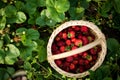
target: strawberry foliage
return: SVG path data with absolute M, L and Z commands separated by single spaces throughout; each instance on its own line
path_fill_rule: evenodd
M 95 71 L 90 71 L 90 76 L 87 76 L 82 79 L 85 80 L 119 80 L 120 78 L 120 42 L 119 44 L 120 38 L 119 39 L 120 29 L 120 1 L 118 0 L 64 0 L 0 0 L 0 80 L 6 80 L 12 76 L 17 70 L 21 70 L 22 69 L 26 71 L 28 80 L 78 80 L 75 78 L 69 78 L 63 75 L 61 75 L 53 69 L 47 61 L 47 52 L 46 48 L 48 41 L 49 38 L 51 34 L 58 26 L 67 21 L 72 20 L 86 20 L 90 21 L 94 23 L 102 30 L 106 37 L 107 41 L 107 54 L 105 58 L 104 63 Z M 59 42 L 52 47 L 55 51 L 55 54 L 70 50 L 76 49 L 78 46 L 81 47 L 81 45 L 85 45 L 90 42 L 94 41 L 94 37 L 89 36 L 85 37 L 81 36 L 82 35 L 77 35 L 69 29 L 69 33 L 64 31 L 64 34 L 60 34 L 55 40 Z M 75 60 L 70 64 L 70 68 L 72 72 L 75 67 L 73 64 L 77 64 L 80 62 L 81 65 L 87 65 L 88 61 L 83 62 L 83 60 L 79 60 L 79 62 Z M 77 27 L 73 26 L 73 27 L 76 33 L 80 30 L 86 34 L 87 34 L 88 28 L 87 30 L 84 26 L 80 29 Z M 93 54 L 91 55 L 96 55 L 95 50 L 96 52 L 96 48 L 94 48 L 89 51 Z M 68 39 L 65 44 L 61 39 Z M 55 62 L 59 65 L 62 63 L 59 60 Z M 67 59 L 68 62 L 72 60 L 73 60 L 73 57 Z M 83 72 L 83 69 L 81 68 L 80 72 Z M 78 55 L 74 55 L 75 59 Z M 94 60 L 96 60 L 96 57 L 93 57 Z M 65 63 L 66 66 L 68 66 L 68 63 Z M 75 44 L 77 45 L 71 44 L 72 43 L 77 43 Z M 78 41 L 76 42 L 76 36 Z M 80 42 L 82 39 L 83 43 Z M 66 48 L 64 45 L 67 44 Z M 59 47 L 61 47 L 59 52 Z M 57 45 L 58 47 L 55 46 Z

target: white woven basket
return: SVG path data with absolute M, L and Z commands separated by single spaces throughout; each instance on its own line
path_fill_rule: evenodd
M 97 61 L 94 66 L 89 69 L 95 71 L 102 63 L 104 60 L 106 53 L 106 40 L 104 35 L 98 27 L 92 23 L 87 21 L 79 20 L 74 20 L 76 21 L 72 21 L 66 22 L 60 26 L 55 30 L 53 32 L 49 39 L 49 41 L 47 47 L 47 57 L 48 61 L 53 68 L 58 72 L 63 75 L 67 76 L 68 77 L 72 77 L 79 78 L 89 75 L 89 73 L 90 72 L 86 71 L 82 73 L 78 73 L 76 74 L 67 72 L 58 67 L 54 61 L 54 60 L 62 58 L 67 58 L 65 57 L 71 56 L 76 54 L 81 53 L 90 49 L 97 45 L 101 45 L 101 50 L 98 54 L 98 58 Z M 80 26 L 84 25 L 90 28 L 92 32 L 93 34 L 94 32 L 95 37 L 96 37 L 94 41 L 86 45 L 81 47 L 74 50 L 69 51 L 67 52 L 63 52 L 65 53 L 53 55 L 52 52 L 51 47 L 54 40 L 54 39 L 58 33 L 62 31 L 62 30 L 71 26 L 76 26 L 74 25 L 78 25 Z

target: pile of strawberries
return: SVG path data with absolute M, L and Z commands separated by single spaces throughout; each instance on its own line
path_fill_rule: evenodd
M 68 51 L 73 50 L 88 44 L 94 41 L 95 40 L 95 36 L 91 33 L 90 29 L 86 26 L 71 26 L 67 28 L 58 33 L 54 40 L 51 49 L 52 47 L 52 53 L 53 55 L 57 54 L 61 54 Z M 91 49 L 87 51 L 80 53 L 64 58 L 55 60 L 56 65 L 60 68 L 67 72 L 74 73 L 81 73 L 91 68 L 96 62 L 98 57 L 98 53 L 101 51 L 101 47 L 100 46 L 96 46 Z

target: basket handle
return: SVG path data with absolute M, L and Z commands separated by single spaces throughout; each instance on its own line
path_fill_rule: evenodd
M 56 59 L 64 58 L 70 56 L 80 53 L 81 53 L 88 50 L 101 43 L 102 39 L 103 38 L 99 38 L 97 39 L 93 42 L 89 43 L 89 44 L 84 46 L 80 48 L 77 48 L 77 49 L 66 52 L 59 54 L 53 55 L 48 57 L 48 60 L 53 59 L 53 60 Z

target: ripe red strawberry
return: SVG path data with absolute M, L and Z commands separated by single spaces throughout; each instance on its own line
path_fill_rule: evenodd
M 72 62 L 70 65 L 70 70 L 74 70 L 75 68 L 75 66 Z
M 65 52 L 65 46 L 61 46 L 60 49 L 61 52 Z
M 75 32 L 73 31 L 68 32 L 68 36 L 67 34 L 68 38 L 74 38 L 75 36 Z
M 62 38 L 66 40 L 67 38 L 67 33 L 64 32 L 62 35 Z
M 75 58 L 78 58 L 78 54 L 76 54 L 72 56 Z
M 58 50 L 56 51 L 51 52 L 54 54 L 57 54 L 62 53 Z
M 62 63 L 62 61 L 60 60 L 55 60 L 55 62 L 59 67 Z
M 69 62 L 66 62 L 65 61 L 64 66 L 69 67 L 70 65 L 70 63 Z
M 79 48 L 77 46 L 73 46 L 72 49 L 73 50 Z
M 82 34 L 79 34 L 78 37 L 78 39 L 82 39 Z
M 80 27 L 78 26 L 72 26 L 72 27 L 75 31 L 79 31 L 80 29 Z
M 92 56 L 93 60 L 97 60 L 97 55 L 93 55 L 95 56 Z
M 85 63 L 84 64 L 84 59 L 80 59 L 79 62 L 80 65 L 84 65 Z
M 67 57 L 66 60 L 68 62 L 72 62 L 73 61 L 73 57 L 71 56 L 69 57 Z
M 66 40 L 66 43 L 69 47 L 71 45 L 71 41 L 70 40 Z
M 87 61 L 92 61 L 92 56 L 90 55 L 86 52 L 84 52 L 82 56 L 82 58 L 89 60 Z
M 85 67 L 81 66 L 80 65 L 79 70 L 80 73 L 84 72 L 84 68 Z
M 58 47 L 63 46 L 66 44 L 64 42 L 60 40 L 60 41 L 57 42 L 57 46 L 60 46 Z
M 85 64 L 86 66 L 90 63 L 89 62 L 88 60 L 85 60 Z
M 73 63 L 73 64 L 77 65 L 75 64 L 78 64 L 78 60 L 74 60 Z
M 75 42 L 77 39 L 76 38 L 72 38 L 71 41 L 71 42 Z
M 95 51 L 98 51 L 94 49 L 96 48 L 92 48 L 91 50 L 90 48 L 90 52 L 92 55 L 96 55 L 98 53 Z
M 54 43 L 52 45 L 52 51 L 57 51 L 58 49 L 57 45 Z
M 60 37 L 57 36 L 55 39 L 56 41 L 60 41 Z
M 82 40 L 81 39 L 77 39 L 75 42 L 75 45 L 80 47 L 81 45 L 82 47 Z
M 59 32 L 57 36 L 60 37 L 62 37 L 62 34 L 64 33 L 60 32 Z
M 88 32 L 88 30 L 87 26 L 81 26 L 81 31 L 84 32 Z
M 82 38 L 83 44 L 84 45 L 88 44 L 88 40 L 87 37 L 83 36 Z

